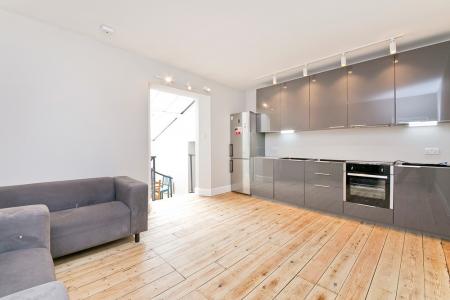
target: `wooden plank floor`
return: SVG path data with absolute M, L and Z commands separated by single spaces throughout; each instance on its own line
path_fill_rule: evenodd
M 153 202 L 149 220 L 149 231 L 142 234 L 140 243 L 134 243 L 132 238 L 115 242 L 73 255 L 55 261 L 57 278 L 64 282 L 72 299 L 305 299 L 450 299 L 449 267 L 450 263 L 450 242 L 418 233 L 405 231 L 279 204 L 233 193 L 229 193 L 214 197 L 190 197 Z

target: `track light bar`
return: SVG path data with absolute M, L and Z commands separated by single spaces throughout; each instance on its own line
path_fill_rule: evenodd
M 345 54 L 368 47 L 380 44 L 389 41 L 389 49 L 391 54 L 396 53 L 396 40 L 404 36 L 404 34 L 400 34 L 392 37 L 388 39 L 385 39 L 370 43 L 357 47 L 349 49 L 345 51 L 323 57 L 312 61 L 280 70 L 259 77 L 254 80 L 266 79 L 271 77 L 275 74 L 280 74 L 299 69 L 303 66 L 310 64 L 315 63 L 329 59 L 339 57 L 341 57 L 341 66 L 342 64 L 342 57 L 345 56 L 345 66 L 346 64 L 346 59 Z M 303 68 L 303 75 L 306 76 L 305 73 L 305 68 Z

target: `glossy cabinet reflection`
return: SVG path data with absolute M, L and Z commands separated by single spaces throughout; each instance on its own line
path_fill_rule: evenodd
M 256 105 L 257 113 L 259 113 L 258 119 L 259 121 L 258 132 L 276 132 L 281 130 L 280 97 L 280 85 L 274 85 L 257 90 L 257 101 Z
M 305 161 L 297 160 L 290 160 L 280 159 L 275 161 L 274 176 L 274 199 L 278 201 L 300 206 L 304 206 L 305 195 L 304 193 Z
M 343 128 L 347 127 L 347 70 L 344 68 L 340 68 L 311 76 L 310 81 L 310 129 L 320 129 Z
M 281 106 L 281 130 L 295 130 L 300 131 L 309 129 L 309 78 L 300 78 L 284 83 L 280 90 L 281 96 L 280 100 Z
M 253 157 L 253 170 L 251 178 L 251 194 L 255 196 L 264 198 L 269 199 L 273 199 L 273 190 L 274 182 L 273 178 L 274 174 L 274 159 L 261 157 Z
M 396 56 L 395 72 L 396 90 L 396 113 L 397 123 L 404 123 L 414 121 L 450 121 L 450 42 L 446 42 L 397 54 Z
M 395 123 L 395 97 L 394 64 L 394 56 L 389 56 L 353 65 L 348 68 L 348 125 L 352 127 L 361 126 L 390 125 Z
M 450 238 L 450 168 L 428 167 L 395 167 L 394 196 L 394 224 L 400 226 L 436 234 Z

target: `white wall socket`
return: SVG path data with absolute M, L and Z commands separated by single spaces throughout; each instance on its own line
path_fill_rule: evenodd
M 440 149 L 436 147 L 428 147 L 424 149 L 424 154 L 427 155 L 440 155 Z

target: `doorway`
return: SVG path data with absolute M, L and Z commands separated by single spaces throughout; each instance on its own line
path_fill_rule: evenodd
M 194 93 L 188 93 L 173 88 L 162 86 L 155 86 L 150 88 L 150 139 L 152 200 L 159 200 L 186 195 L 195 192 L 198 185 L 198 159 L 197 152 L 198 147 L 199 99 Z

